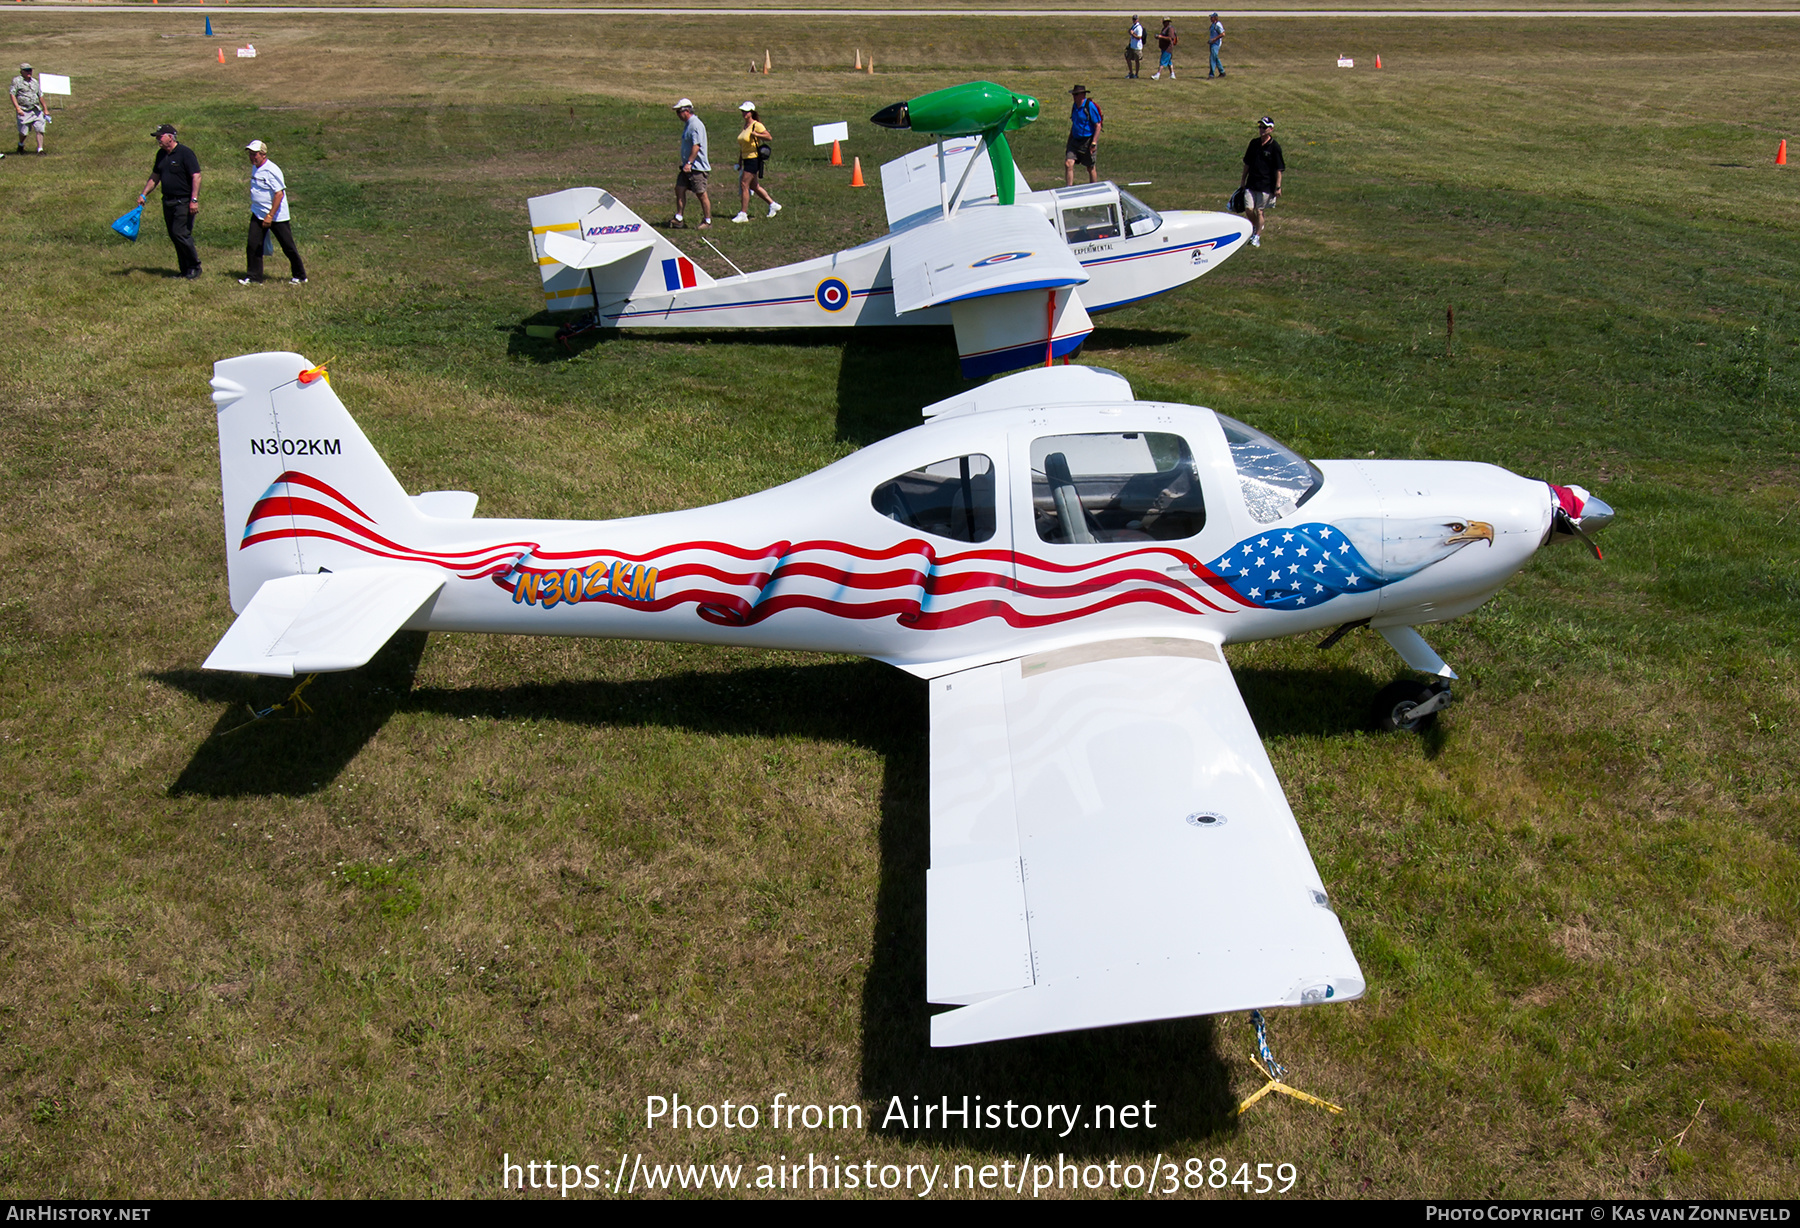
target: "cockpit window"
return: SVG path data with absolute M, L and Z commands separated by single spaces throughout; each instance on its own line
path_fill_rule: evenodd
M 1074 245 L 1108 239 L 1117 239 L 1121 234 L 1116 207 L 1110 203 L 1081 206 L 1064 206 L 1062 210 L 1063 225 L 1068 244 Z
M 1039 538 L 1046 542 L 1079 544 L 1179 540 L 1198 534 L 1205 525 L 1204 500 L 1190 449 L 1180 436 L 1163 433 L 1125 432 L 1042 437 L 1033 441 L 1031 451 L 1033 511 Z
M 1222 414 L 1216 416 L 1224 431 L 1248 509 L 1258 523 L 1271 523 L 1294 511 L 1308 500 L 1322 485 L 1323 475 L 1317 468 L 1294 451 L 1265 433 Z
M 1154 232 L 1162 225 L 1163 220 L 1157 212 L 1127 192 L 1121 191 L 1118 196 L 1124 213 L 1126 233 L 1129 237 L 1136 237 Z
M 901 475 L 877 487 L 872 496 L 872 507 L 880 514 L 915 529 L 939 537 L 968 542 L 985 542 L 994 536 L 996 524 L 996 497 L 994 468 L 988 455 L 973 454 L 939 461 Z

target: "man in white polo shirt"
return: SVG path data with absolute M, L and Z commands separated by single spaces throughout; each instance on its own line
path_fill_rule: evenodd
M 267 237 L 271 232 L 290 263 L 290 284 L 299 285 L 308 282 L 302 259 L 292 238 L 285 178 L 279 166 L 269 159 L 266 144 L 260 140 L 252 140 L 246 147 L 252 163 L 250 183 L 251 215 L 246 251 L 247 276 L 238 280 L 241 285 L 259 284 L 264 280 L 263 267 L 264 249 Z

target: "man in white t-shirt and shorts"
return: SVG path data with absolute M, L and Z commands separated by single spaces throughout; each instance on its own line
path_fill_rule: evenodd
M 246 147 L 252 162 L 250 186 L 251 214 L 246 250 L 247 276 L 238 280 L 241 285 L 259 284 L 264 280 L 263 261 L 267 236 L 272 233 L 290 264 L 290 284 L 301 285 L 307 282 L 306 269 L 292 237 L 285 179 L 280 167 L 269 159 L 266 144 L 260 140 L 253 140 Z

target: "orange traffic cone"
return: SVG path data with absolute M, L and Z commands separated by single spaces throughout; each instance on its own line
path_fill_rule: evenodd
M 218 62 L 223 65 L 226 62 L 222 46 L 218 50 Z
M 1375 65 L 1377 69 L 1382 69 L 1381 57 L 1377 53 Z
M 1785 139 L 1782 139 L 1779 144 L 1776 159 L 1776 165 L 1787 165 L 1787 143 Z
M 863 64 L 860 49 L 857 49 L 856 53 L 855 70 L 859 72 L 863 70 Z
M 868 60 L 867 71 L 869 75 L 874 75 L 875 70 L 873 54 L 872 52 Z
M 860 158 L 853 159 L 853 173 L 850 186 L 853 188 L 859 188 L 866 187 L 860 165 Z
M 832 146 L 830 165 L 842 167 L 840 142 L 834 139 Z
M 771 61 L 769 52 L 765 49 L 765 60 L 763 70 L 764 75 L 768 75 L 771 70 Z

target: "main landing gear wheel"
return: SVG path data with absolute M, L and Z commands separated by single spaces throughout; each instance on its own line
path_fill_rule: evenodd
M 1377 694 L 1372 711 L 1375 727 L 1382 732 L 1425 732 L 1435 725 L 1438 712 L 1450 702 L 1449 686 L 1444 681 L 1430 684 L 1404 679 L 1389 684 Z

